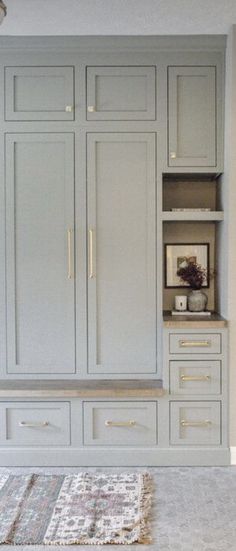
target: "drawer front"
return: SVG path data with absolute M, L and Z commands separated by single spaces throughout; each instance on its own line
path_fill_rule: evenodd
M 59 445 L 66 446 L 70 445 L 70 404 L 65 402 L 36 402 L 32 403 L 16 402 L 5 402 L 0 404 L 1 429 L 0 436 L 0 441 L 1 445 L 14 446 L 54 446 Z
M 5 67 L 5 120 L 24 121 L 37 121 L 46 120 L 50 121 L 59 120 L 74 120 L 74 67 L 50 67 L 40 66 L 32 67 L 26 66 L 24 67 Z
M 87 67 L 87 120 L 155 120 L 155 67 L 135 67 L 124 67 L 117 66 L 113 67 Z
M 213 402 L 195 402 L 183 401 L 181 402 L 170 402 L 170 420 L 171 424 L 170 435 L 170 443 L 177 446 L 181 445 L 185 446 L 192 445 L 203 445 L 207 446 L 212 445 L 221 445 L 221 403 L 212 401 Z
M 193 361 L 180 360 L 176 361 L 170 361 L 170 394 L 179 394 L 183 395 L 188 394 L 192 395 L 209 394 L 220 394 L 221 390 L 221 362 L 217 360 L 195 360 Z
M 157 444 L 157 406 L 156 402 L 142 402 L 84 402 L 84 444 L 95 446 L 151 446 Z
M 221 334 L 202 333 L 194 334 L 178 333 L 180 334 L 170 334 L 169 346 L 169 350 L 170 354 L 221 354 Z

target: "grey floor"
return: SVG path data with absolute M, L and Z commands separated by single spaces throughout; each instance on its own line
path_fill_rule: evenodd
M 132 545 L 80 546 L 61 547 L 49 546 L 47 551 L 71 551 L 80 550 L 93 551 L 97 550 L 102 551 L 230 551 L 236 551 L 236 467 L 186 468 L 167 468 L 153 468 L 147 470 L 153 475 L 154 485 L 154 496 L 152 526 L 153 545 Z M 0 468 L 0 474 L 7 472 L 18 474 L 25 472 L 43 472 L 52 473 L 77 472 L 83 470 L 107 471 L 114 472 L 134 469 L 111 469 L 104 468 L 90 469 L 64 468 L 46 469 L 26 469 L 18 468 L 10 469 Z M 37 546 L 10 546 L 2 545 L 0 549 L 20 551 L 46 551 L 45 547 Z

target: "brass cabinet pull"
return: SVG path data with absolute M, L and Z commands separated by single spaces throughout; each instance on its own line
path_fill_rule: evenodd
M 105 426 L 108 427 L 132 427 L 136 425 L 136 422 L 134 420 L 124 421 L 117 422 L 108 420 L 105 421 Z
M 211 345 L 211 341 L 207 340 L 198 341 L 192 340 L 179 340 L 179 346 L 182 347 L 210 347 Z
M 72 105 L 68 105 L 65 107 L 65 111 L 69 113 L 71 113 L 73 110 L 73 106 Z
M 88 112 L 92 113 L 96 111 L 96 110 L 95 106 L 88 106 L 87 108 Z
M 210 420 L 198 421 L 191 421 L 181 420 L 180 423 L 182 427 L 207 427 L 212 425 L 212 422 Z
M 48 426 L 50 422 L 46 421 L 39 423 L 30 423 L 22 421 L 20 421 L 19 424 L 20 427 L 27 428 L 33 428 L 31 427 L 38 428 L 43 428 Z
M 72 279 L 72 259 L 71 246 L 72 238 L 71 240 L 72 234 L 72 230 L 70 227 L 67 231 L 67 236 L 68 254 L 68 279 Z
M 89 277 L 90 279 L 94 278 L 95 274 L 94 273 L 93 252 L 93 241 L 94 231 L 93 229 L 89 229 Z
M 190 376 L 187 375 L 181 375 L 181 381 L 199 381 L 209 381 L 211 380 L 211 376 L 209 375 Z

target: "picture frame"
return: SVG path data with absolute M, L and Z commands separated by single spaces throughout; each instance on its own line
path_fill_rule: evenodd
M 194 262 L 196 262 L 207 270 L 207 277 L 206 281 L 203 285 L 204 288 L 209 288 L 209 273 L 210 269 L 209 265 L 210 243 L 166 243 L 165 246 L 164 256 L 165 276 L 165 288 L 188 288 L 191 286 L 186 282 L 181 282 L 176 273 L 182 262 L 186 259 L 192 258 Z

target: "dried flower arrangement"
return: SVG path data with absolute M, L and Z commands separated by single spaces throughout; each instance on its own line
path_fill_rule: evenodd
M 203 267 L 195 262 L 188 261 L 190 262 L 186 261 L 178 268 L 177 273 L 178 277 L 184 282 L 188 283 L 190 287 L 194 290 L 198 290 L 202 288 L 203 284 L 207 281 L 208 276 L 207 269 Z

